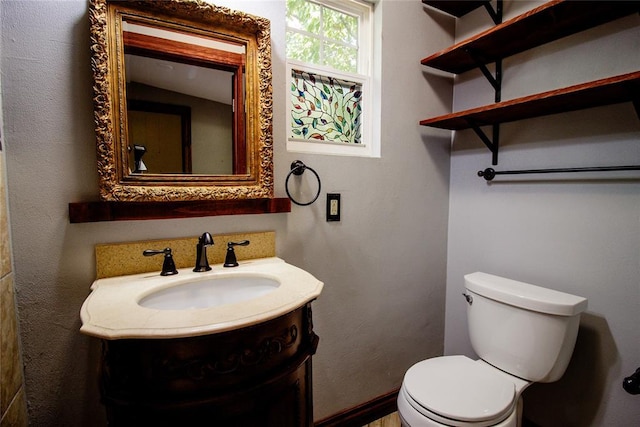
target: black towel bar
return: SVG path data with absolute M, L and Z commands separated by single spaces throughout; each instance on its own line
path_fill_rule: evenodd
M 478 176 L 483 178 L 487 181 L 492 181 L 496 175 L 502 175 L 533 174 L 558 173 L 589 172 L 617 171 L 640 170 L 640 165 L 633 165 L 631 166 L 617 166 L 595 167 L 562 168 L 548 169 L 535 169 L 521 170 L 501 171 L 497 171 L 492 168 L 487 168 L 483 171 L 478 171 Z

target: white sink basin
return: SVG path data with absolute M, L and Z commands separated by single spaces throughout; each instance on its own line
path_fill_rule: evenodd
M 241 262 L 239 267 L 225 268 L 220 265 L 212 265 L 213 269 L 207 272 L 193 272 L 191 268 L 178 269 L 179 275 L 163 276 L 156 272 L 100 279 L 93 282 L 90 293 L 80 311 L 82 333 L 106 339 L 143 338 L 173 338 L 199 336 L 233 330 L 261 323 L 288 313 L 319 297 L 323 283 L 307 272 L 276 258 L 265 258 Z
M 281 285 L 278 281 L 266 277 L 254 276 L 240 276 L 236 277 L 223 277 L 190 282 L 159 290 L 142 298 L 138 303 L 142 307 L 164 310 L 200 309 L 247 301 L 267 294 L 277 289 Z

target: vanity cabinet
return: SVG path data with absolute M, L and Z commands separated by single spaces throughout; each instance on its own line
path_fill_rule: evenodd
M 231 331 L 202 336 L 166 339 L 130 339 L 102 340 L 102 356 L 100 374 L 101 397 L 106 408 L 109 426 L 139 426 L 143 425 L 166 426 L 183 426 L 298 427 L 313 425 L 311 365 L 319 340 L 313 329 L 311 307 L 309 303 L 291 312 L 263 323 Z

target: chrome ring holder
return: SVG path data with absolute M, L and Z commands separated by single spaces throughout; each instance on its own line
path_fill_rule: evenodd
M 301 206 L 306 206 L 310 205 L 315 202 L 318 198 L 320 194 L 321 190 L 321 182 L 320 178 L 318 174 L 314 169 L 307 166 L 300 160 L 295 160 L 291 165 L 291 169 L 286 178 L 285 183 L 285 188 L 287 195 L 291 200 L 295 204 Z M 291 195 L 289 189 L 289 180 L 292 174 L 293 175 L 299 176 L 303 174 L 305 170 L 311 171 L 315 176 L 318 182 L 318 188 L 317 193 L 311 201 L 306 203 L 302 203 L 295 200 Z

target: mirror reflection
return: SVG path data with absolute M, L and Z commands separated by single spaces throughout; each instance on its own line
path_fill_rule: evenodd
M 94 78 L 94 110 L 100 199 L 107 201 L 166 201 L 264 199 L 273 197 L 272 85 L 270 23 L 266 19 L 199 0 L 90 0 L 92 69 Z
M 124 71 L 126 82 L 128 171 L 132 174 L 198 174 L 229 175 L 246 173 L 244 68 L 246 49 L 244 45 L 163 28 L 127 18 L 123 22 Z

